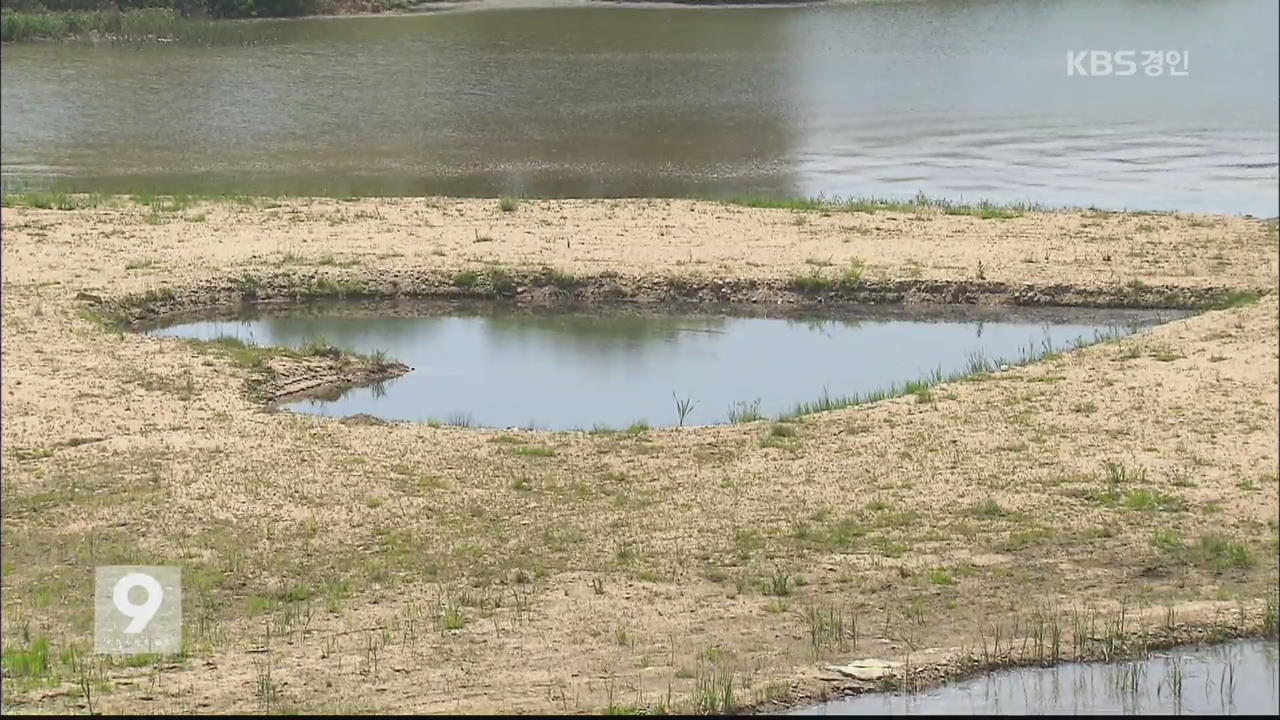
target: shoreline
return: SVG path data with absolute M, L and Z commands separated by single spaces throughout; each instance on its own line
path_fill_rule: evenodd
M 182 565 L 190 603 L 188 654 L 140 668 L 102 665 L 113 691 L 93 697 L 94 710 L 245 711 L 560 712 L 721 709 L 714 693 L 729 684 L 734 710 L 788 707 L 866 685 L 825 669 L 861 657 L 904 663 L 899 681 L 913 686 L 969 675 L 988 666 L 1048 660 L 1047 628 L 1057 627 L 1060 661 L 1275 631 L 1277 472 L 1277 248 L 1274 226 L 1234 217 L 1029 211 L 1012 218 L 945 214 L 941 209 L 847 211 L 770 209 L 681 200 L 523 200 L 511 211 L 494 199 L 402 198 L 115 202 L 66 211 L 4 206 L 3 213 L 5 637 L 49 638 L 49 675 L 6 677 L 6 706 L 31 710 L 85 709 L 70 667 L 51 658 L 86 641 L 89 609 L 45 597 L 85 597 L 90 568 L 109 558 Z M 910 396 L 795 418 L 785 442 L 766 442 L 776 421 L 596 434 L 447 427 L 266 412 L 245 388 L 265 366 L 292 380 L 334 372 L 329 348 L 293 352 L 202 344 L 123 331 L 117 323 L 273 300 L 375 297 L 520 304 L 532 312 L 569 302 L 637 310 L 721 306 L 725 294 L 762 312 L 837 311 L 835 299 L 973 299 L 962 312 L 998 312 L 1020 300 L 1126 301 L 1137 298 L 1223 306 L 992 376 L 937 384 L 928 402 Z M 885 314 L 952 310 L 921 302 L 881 308 Z M 154 672 L 165 690 L 141 699 Z
M 985 661 L 972 651 L 958 656 L 907 668 L 910 674 L 901 678 L 895 676 L 887 681 L 870 681 L 847 678 L 843 681 L 829 680 L 828 686 L 817 690 L 815 695 L 798 697 L 784 704 L 765 704 L 751 708 L 749 712 L 769 714 L 816 708 L 848 698 L 889 694 L 918 694 L 953 684 L 971 681 L 988 674 L 1006 671 L 1030 669 L 1048 669 L 1069 664 L 1109 665 L 1151 659 L 1161 652 L 1185 648 L 1211 647 L 1228 643 L 1255 640 L 1276 642 L 1275 632 L 1258 627 L 1243 631 L 1237 626 L 1216 624 L 1207 622 L 1188 624 L 1146 635 L 1139 633 L 1126 637 L 1126 641 L 1135 645 L 1110 654 L 1099 650 L 1086 657 L 1065 656 L 1054 659 L 1033 656 L 1009 657 Z
M 1084 324 L 1158 324 L 1195 315 L 1195 309 L 1107 308 L 1055 306 L 973 305 L 918 303 L 914 304 L 800 303 L 788 304 L 678 301 L 645 303 L 614 300 L 536 297 L 526 303 L 517 298 L 493 298 L 442 294 L 430 296 L 364 297 L 328 297 L 295 302 L 288 297 L 271 304 L 254 302 L 225 305 L 196 305 L 193 309 L 146 317 L 121 329 L 142 332 L 189 322 L 247 320 L 269 317 L 279 314 L 308 315 L 427 317 L 445 314 L 480 314 L 486 312 L 541 315 L 586 314 L 609 316 L 633 316 L 674 314 L 698 314 L 730 317 L 791 319 L 949 322 L 1004 321 L 1032 323 L 1074 322 Z
M 651 302 L 629 300 L 603 294 L 602 299 L 540 295 L 494 299 L 490 297 L 440 292 L 431 295 L 359 296 L 329 296 L 300 300 L 294 295 L 218 304 L 216 294 L 202 303 L 199 296 L 179 309 L 153 313 L 146 305 L 132 307 L 142 318 L 129 321 L 103 318 L 103 322 L 133 333 L 201 320 L 231 320 L 303 312 L 320 314 L 333 309 L 345 315 L 416 316 L 492 311 L 544 314 L 575 313 L 640 315 L 670 313 L 706 313 L 739 317 L 770 317 L 820 319 L 971 321 L 975 320 L 1043 322 L 1070 317 L 1072 321 L 1099 324 L 1106 318 L 1113 327 L 1136 324 L 1158 324 L 1187 317 L 1191 311 L 1050 306 L 967 305 L 923 303 L 863 304 L 817 303 L 802 297 L 799 303 L 768 302 L 724 303 L 718 294 L 710 301 L 664 299 Z M 273 412 L 281 405 L 309 398 L 334 400 L 350 389 L 380 384 L 414 370 L 394 360 L 377 364 L 334 347 L 282 365 L 269 363 L 246 384 L 246 394 Z M 1034 356 L 1022 359 L 988 358 L 992 371 L 1038 361 Z M 217 347 L 217 341 L 188 341 L 198 348 Z M 96 298 L 84 310 L 94 314 L 104 303 Z M 264 353 L 289 352 L 269 345 L 260 347 Z M 891 397 L 908 393 L 905 384 L 895 393 Z M 941 379 L 919 380 L 929 386 Z M 123 315 L 117 311 L 107 317 L 120 319 Z

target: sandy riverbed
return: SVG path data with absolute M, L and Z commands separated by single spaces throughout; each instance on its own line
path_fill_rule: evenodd
M 922 213 L 799 213 L 684 201 L 528 201 L 505 213 L 494 200 L 315 200 L 197 203 L 163 212 L 125 203 L 73 211 L 3 209 L 3 625 L 6 648 L 26 634 L 51 640 L 51 680 L 6 679 L 6 708 L 52 710 L 84 703 L 61 649 L 90 644 L 92 567 L 123 562 L 183 565 L 190 657 L 153 668 L 103 667 L 93 709 L 221 712 L 264 708 L 422 712 L 566 711 L 703 702 L 730 677 L 735 705 L 794 701 L 857 684 L 831 675 L 822 665 L 862 657 L 907 660 L 931 676 L 957 672 L 998 625 L 1004 638 L 1027 635 L 1035 617 L 1054 618 L 1070 639 L 1072 617 L 1115 618 L 1124 598 L 1130 642 L 1256 631 L 1277 585 L 1277 242 L 1274 227 L 1247 218 L 1062 212 L 999 220 Z M 616 301 L 731 300 L 799 304 L 842 299 L 1143 305 L 1203 303 L 1244 290 L 1264 297 L 993 377 L 935 388 L 930 403 L 911 397 L 800 419 L 790 437 L 773 436 L 771 423 L 602 435 L 363 424 L 269 412 L 245 389 L 249 370 L 184 343 L 110 331 L 99 322 L 106 308 L 134 318 L 253 297 L 270 300 L 329 292 L 459 294 L 458 273 L 475 270 L 480 293 L 498 268 L 512 279 L 508 293 L 533 303 L 571 294 Z M 817 290 L 796 291 L 796 277 L 820 277 Z M 844 617 L 839 639 L 820 615 Z M 770 594 L 785 575 L 787 595 Z

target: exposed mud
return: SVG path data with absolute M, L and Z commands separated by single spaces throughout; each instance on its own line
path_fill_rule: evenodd
M 196 311 L 166 314 L 131 325 L 132 330 L 144 330 L 186 322 L 209 320 L 245 320 L 276 315 L 333 315 L 349 317 L 427 317 L 473 312 L 493 312 L 540 315 L 566 313 L 587 313 L 603 316 L 643 316 L 649 314 L 719 314 L 741 317 L 808 319 L 836 319 L 850 317 L 883 320 L 920 320 L 966 322 L 1072 323 L 1102 325 L 1138 325 L 1157 324 L 1193 314 L 1191 310 L 1107 308 L 1044 306 L 995 306 L 919 304 L 872 305 L 849 303 L 750 304 L 711 302 L 670 302 L 642 303 L 603 300 L 585 303 L 569 297 L 554 298 L 543 296 L 536 302 L 525 303 L 520 300 L 464 297 L 320 298 L 298 303 L 263 304 L 253 303 L 212 307 Z
M 789 286 L 788 281 L 771 279 L 716 279 L 652 276 L 627 277 L 614 273 L 574 278 L 572 286 L 564 286 L 542 271 L 504 271 L 502 286 L 495 289 L 484 274 L 478 274 L 475 287 L 458 288 L 454 276 L 434 271 L 381 270 L 375 273 L 348 272 L 335 276 L 286 272 L 253 276 L 248 285 L 244 276 L 211 281 L 194 288 L 178 288 L 164 294 L 134 295 L 102 301 L 94 305 L 124 325 L 142 327 L 213 311 L 261 309 L 319 301 L 501 300 L 523 306 L 554 308 L 633 304 L 661 308 L 731 305 L 746 305 L 790 307 L 799 313 L 823 313 L 826 306 L 861 305 L 915 306 L 964 305 L 993 308 L 1173 309 L 1186 310 L 1211 308 L 1238 293 L 1266 294 L 1269 287 L 1241 289 L 1233 285 L 1199 287 L 1146 285 L 1142 283 L 1085 286 L 1064 284 L 1045 285 L 956 280 L 869 280 L 828 289 L 800 290 Z
M 376 363 L 344 353 L 336 352 L 328 356 L 303 358 L 280 358 L 269 363 L 269 371 L 250 387 L 250 393 L 272 405 L 305 398 L 330 399 L 337 397 L 346 389 L 388 381 L 413 369 L 399 362 Z

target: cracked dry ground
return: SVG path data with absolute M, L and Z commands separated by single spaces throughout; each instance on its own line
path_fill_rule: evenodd
M 880 276 L 970 277 L 979 259 L 988 278 L 1017 282 L 1141 282 L 1262 288 L 1276 284 L 1275 229 L 1245 219 L 1060 213 L 1000 221 L 893 214 L 802 214 L 667 201 L 525 203 L 511 215 L 484 201 L 295 201 L 269 208 L 206 204 L 162 215 L 134 205 L 65 212 L 5 208 L 3 254 L 3 626 L 5 649 L 48 638 L 48 674 L 5 678 L 6 711 L 87 709 L 70 648 L 90 647 L 92 568 L 116 562 L 183 566 L 187 655 L 137 667 L 94 660 L 87 671 L 95 711 L 587 711 L 613 705 L 652 708 L 693 701 L 726 675 L 744 706 L 817 696 L 827 687 L 822 664 L 861 657 L 906 659 L 923 666 L 961 656 L 996 626 L 1025 634 L 1028 618 L 1083 610 L 1113 619 L 1121 599 L 1140 623 L 1163 624 L 1171 606 L 1181 626 L 1255 627 L 1277 584 L 1277 304 L 1274 292 L 1249 305 L 1207 313 L 1012 371 L 936 387 L 928 399 L 910 397 L 798 419 L 790 436 L 776 437 L 771 423 L 605 435 L 354 424 L 266 411 L 244 395 L 244 370 L 182 342 L 108 331 L 88 318 L 76 292 L 119 295 L 301 265 L 338 276 L 412 266 L 450 270 L 488 262 L 659 275 L 695 269 L 716 277 L 770 277 L 804 271 L 807 257 L 859 258 Z M 845 637 L 813 637 L 819 610 L 846 618 Z M 520 445 L 552 450 L 517 455 Z

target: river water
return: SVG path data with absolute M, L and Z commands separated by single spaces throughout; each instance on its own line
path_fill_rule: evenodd
M 481 3 L 455 10 L 411 15 L 250 22 L 247 45 L 31 43 L 3 47 L 2 160 L 5 184 L 110 191 L 596 196 L 861 195 L 908 197 L 920 192 L 960 200 L 993 200 L 1277 215 L 1277 4 L 1271 0 L 1056 0 L 926 0 L 783 7 L 721 8 L 571 4 L 521 8 Z M 1068 76 L 1067 53 L 1085 50 L 1187 53 L 1186 75 Z

